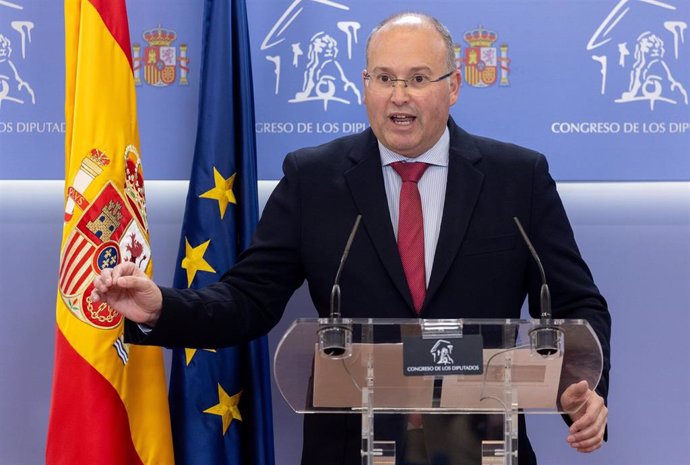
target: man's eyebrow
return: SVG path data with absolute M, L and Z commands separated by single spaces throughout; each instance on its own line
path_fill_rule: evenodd
M 425 65 L 421 66 L 411 67 L 408 74 L 413 74 L 421 72 L 431 73 L 433 71 L 427 66 Z M 381 72 L 389 74 L 394 74 L 390 68 L 385 66 L 378 66 L 373 68 L 370 72 L 371 73 L 377 72 Z

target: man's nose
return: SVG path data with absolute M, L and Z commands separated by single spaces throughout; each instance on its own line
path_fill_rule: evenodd
M 401 81 L 397 81 L 393 87 L 391 97 L 391 101 L 395 103 L 402 103 L 406 102 L 409 98 L 408 87 L 406 86 L 406 82 Z

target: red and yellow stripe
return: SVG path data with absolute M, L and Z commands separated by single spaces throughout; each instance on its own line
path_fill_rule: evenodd
M 92 325 L 77 317 L 58 293 L 56 312 L 57 326 L 53 388 L 46 454 L 47 465 L 102 464 L 174 464 L 162 350 L 158 348 L 130 346 L 126 364 L 113 347 L 122 334 L 122 323 L 110 329 Z M 109 182 L 123 195 L 125 184 L 125 152 L 129 145 L 139 149 L 139 142 L 134 85 L 125 0 L 65 0 L 66 91 L 65 108 L 67 129 L 65 137 L 65 202 L 85 156 L 97 147 L 111 160 L 95 178 L 78 193 L 91 203 Z M 80 251 L 68 250 L 76 244 L 69 240 L 88 204 L 80 201 L 64 223 L 61 255 L 73 261 Z M 141 230 L 148 241 L 148 227 L 143 223 Z M 82 285 L 75 282 L 69 289 L 77 289 Z M 151 261 L 145 270 L 151 274 Z

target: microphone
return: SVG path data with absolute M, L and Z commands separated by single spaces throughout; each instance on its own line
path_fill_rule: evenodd
M 542 356 L 547 357 L 558 353 L 560 349 L 560 343 L 562 332 L 558 328 L 553 325 L 552 317 L 550 292 L 546 280 L 545 272 L 540 259 L 537 253 L 517 217 L 513 217 L 521 235 L 538 267 L 541 277 L 542 283 L 540 291 L 540 321 L 539 325 L 530 331 L 530 341 L 532 349 Z
M 323 324 L 318 332 L 319 336 L 319 344 L 321 352 L 328 357 L 333 358 L 347 358 L 351 353 L 352 330 L 349 325 L 343 323 L 340 311 L 341 292 L 339 283 L 343 268 L 348 256 L 353 241 L 361 221 L 361 214 L 358 214 L 345 246 L 335 278 L 331 293 L 330 308 L 330 316 L 325 324 Z

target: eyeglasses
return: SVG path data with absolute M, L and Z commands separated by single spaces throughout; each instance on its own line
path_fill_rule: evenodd
M 374 75 L 366 73 L 364 77 L 369 88 L 375 91 L 385 91 L 396 86 L 396 82 L 401 82 L 404 84 L 404 88 L 415 91 L 420 91 L 426 89 L 432 83 L 438 82 L 451 76 L 455 72 L 454 70 L 435 79 L 433 79 L 423 74 L 417 74 L 405 79 L 395 77 L 387 73 L 382 73 Z

